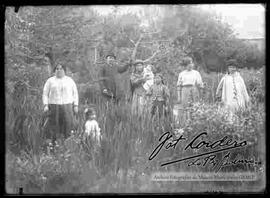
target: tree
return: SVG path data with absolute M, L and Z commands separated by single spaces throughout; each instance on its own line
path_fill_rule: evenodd
M 6 12 L 5 33 L 5 43 L 6 61 L 9 77 L 21 76 L 26 71 L 32 73 L 30 65 L 34 63 L 48 73 L 53 69 L 48 67 L 45 56 L 50 58 L 52 66 L 58 58 L 65 59 L 72 73 L 77 73 L 77 82 L 92 82 L 97 81 L 98 62 L 102 61 L 107 51 L 115 51 L 119 61 L 138 58 L 155 65 L 161 72 L 174 76 L 181 68 L 181 58 L 188 55 L 193 57 L 199 70 L 224 72 L 226 60 L 235 56 L 239 61 L 239 65 L 248 67 L 262 64 L 265 57 L 254 48 L 247 45 L 235 37 L 232 30 L 228 24 L 224 24 L 217 15 L 200 10 L 197 6 L 183 5 L 165 5 L 144 6 L 140 13 L 122 13 L 119 6 L 108 16 L 101 16 L 90 7 L 68 6 L 42 7 L 22 7 L 17 14 L 12 8 L 7 8 Z
M 164 16 L 160 23 L 163 35 L 170 39 L 174 46 L 176 48 L 180 50 L 185 54 L 193 57 L 197 63 L 198 66 L 205 71 L 216 71 L 220 72 L 225 70 L 225 64 L 226 60 L 232 57 L 239 57 L 241 53 L 243 54 L 247 45 L 237 38 L 234 34 L 231 27 L 227 24 L 221 21 L 220 17 L 214 13 L 212 13 L 202 10 L 197 6 L 178 5 L 173 7 L 170 6 L 164 7 Z M 242 66 L 247 63 L 242 57 L 238 63 Z

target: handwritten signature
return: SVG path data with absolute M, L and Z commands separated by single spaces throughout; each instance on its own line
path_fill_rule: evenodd
M 212 165 L 217 173 L 221 168 L 226 166 L 233 165 L 241 163 L 250 164 L 261 164 L 253 159 L 243 159 L 237 158 L 233 160 L 230 160 L 231 153 L 227 152 L 225 156 L 221 160 L 217 160 L 215 154 L 223 151 L 227 151 L 238 148 L 242 148 L 248 145 L 246 140 L 244 140 L 239 142 L 230 138 L 227 136 L 213 142 L 202 140 L 198 142 L 199 138 L 206 137 L 208 132 L 202 132 L 196 136 L 185 146 L 184 151 L 189 149 L 194 150 L 198 150 L 202 148 L 209 148 L 210 151 L 183 158 L 178 159 L 167 162 L 161 164 L 161 166 L 165 166 L 176 163 L 182 162 L 188 160 L 192 160 L 188 164 L 188 166 L 201 166 Z M 153 160 L 160 152 L 162 148 L 169 149 L 175 149 L 177 145 L 180 141 L 184 141 L 188 139 L 182 135 L 172 141 L 170 141 L 173 136 L 170 132 L 164 132 L 159 139 L 159 143 L 150 155 L 148 160 Z

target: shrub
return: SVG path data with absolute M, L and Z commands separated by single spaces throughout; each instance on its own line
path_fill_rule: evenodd
M 42 135 L 42 111 L 40 103 L 40 95 L 29 94 L 24 105 L 20 106 L 17 114 L 13 111 L 6 111 L 6 132 L 8 139 L 6 143 L 8 148 L 7 156 L 7 176 L 9 180 L 7 185 L 12 192 L 16 192 L 17 187 L 23 187 L 25 192 L 30 193 L 88 192 L 127 192 L 150 191 L 163 192 L 178 186 L 176 183 L 166 184 L 154 183 L 150 181 L 150 174 L 154 171 L 163 171 L 167 170 L 182 171 L 194 170 L 199 171 L 208 171 L 210 167 L 197 167 L 196 169 L 188 167 L 186 163 L 179 163 L 166 167 L 160 167 L 160 162 L 177 157 L 195 155 L 198 151 L 183 152 L 183 144 L 179 144 L 175 150 L 162 151 L 156 159 L 151 161 L 147 160 L 154 148 L 158 143 L 159 136 L 166 131 L 175 132 L 177 126 L 171 120 L 171 116 L 160 120 L 156 116 L 153 120 L 147 111 L 142 117 L 131 115 L 129 102 L 118 107 L 108 106 L 98 97 L 95 105 L 97 112 L 97 120 L 105 137 L 102 142 L 101 150 L 94 154 L 81 139 L 84 121 L 83 115 L 84 105 L 80 105 L 80 112 L 77 119 L 78 125 L 77 131 L 64 142 L 59 142 L 53 153 L 48 146 L 42 147 L 46 142 Z M 251 104 L 250 109 L 237 115 L 235 120 L 231 123 L 227 121 L 227 113 L 211 98 L 206 98 L 200 103 L 194 105 L 188 110 L 191 116 L 186 122 L 182 129 L 184 136 L 189 139 L 205 130 L 208 134 L 210 141 L 214 141 L 226 135 L 237 140 L 246 140 L 249 144 L 242 153 L 244 157 L 255 156 L 264 163 L 264 154 L 265 120 L 264 105 L 257 96 L 251 96 L 255 102 Z M 248 70 L 241 70 L 240 72 L 244 79 L 249 90 L 254 86 L 263 93 L 264 84 L 258 80 L 263 77 L 262 70 L 258 74 Z M 201 74 L 209 89 L 214 95 L 219 78 L 217 74 Z M 232 166 L 221 170 L 224 171 L 232 171 L 243 170 L 243 166 Z M 12 100 L 7 100 L 7 110 L 11 109 L 16 103 Z M 21 146 L 11 146 L 12 142 L 19 142 Z M 9 152 L 12 148 L 17 148 L 17 152 Z M 244 167 L 244 169 L 252 170 L 252 167 Z M 173 99 L 171 106 L 175 105 Z M 93 156 L 98 160 L 94 161 Z M 219 159 L 222 154 L 218 154 Z

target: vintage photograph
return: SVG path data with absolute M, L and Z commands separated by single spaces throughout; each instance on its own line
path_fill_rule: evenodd
M 133 194 L 190 193 L 264 193 L 266 186 L 265 88 L 265 20 L 266 4 L 178 4 L 172 5 L 143 5 L 57 5 L 5 7 L 4 39 L 5 55 L 5 147 L 5 194 L 44 194 L 129 193 Z

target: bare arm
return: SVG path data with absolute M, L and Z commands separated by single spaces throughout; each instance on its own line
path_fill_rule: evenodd
M 75 82 L 72 80 L 72 84 L 73 88 L 72 93 L 73 91 L 73 97 L 74 105 L 77 106 L 78 106 L 78 102 L 79 100 L 77 87 Z
M 182 101 L 181 100 L 181 92 L 182 78 L 182 74 L 180 73 L 178 77 L 177 86 L 177 90 L 178 102 Z
M 200 89 L 204 88 L 202 78 L 199 72 L 196 72 L 196 84 Z

